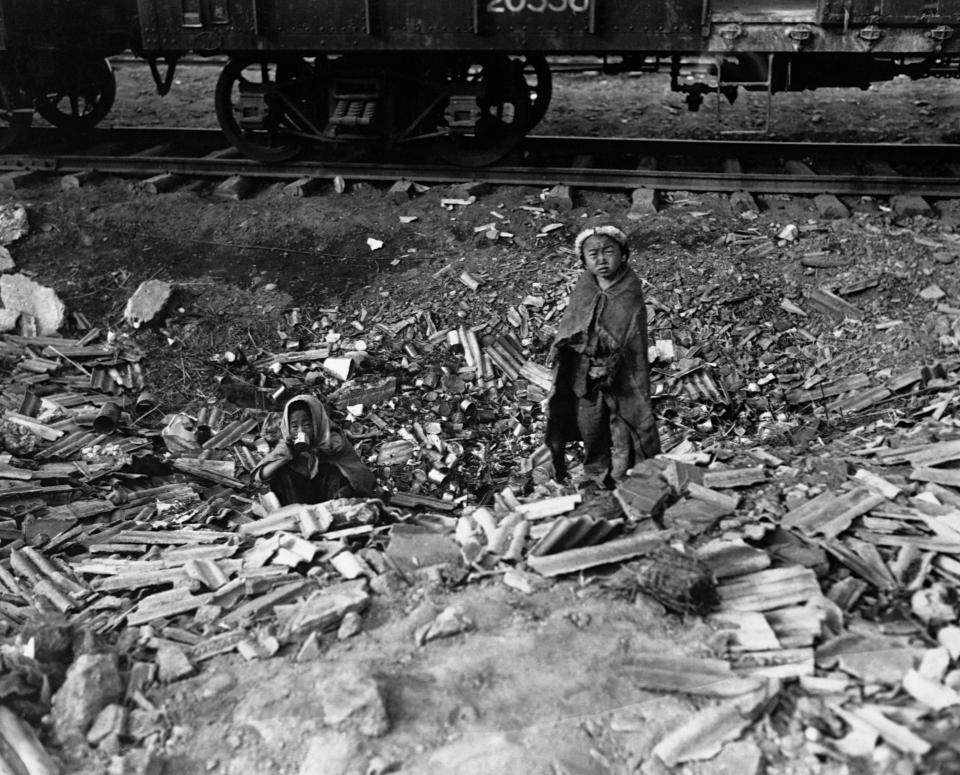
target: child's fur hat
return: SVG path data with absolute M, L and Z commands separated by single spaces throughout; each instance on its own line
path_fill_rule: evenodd
M 607 236 L 616 242 L 620 247 L 625 259 L 629 256 L 629 248 L 626 234 L 619 228 L 608 221 L 604 221 L 584 229 L 576 236 L 574 244 L 574 249 L 579 258 L 583 261 L 583 255 L 582 251 L 584 243 L 589 237 L 596 236 Z

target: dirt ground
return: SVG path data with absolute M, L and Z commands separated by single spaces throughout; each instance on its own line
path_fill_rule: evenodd
M 209 397 L 271 408 L 254 370 L 222 362 L 226 351 L 280 352 L 288 345 L 290 309 L 300 310 L 295 335 L 306 345 L 337 329 L 349 341 L 363 340 L 371 357 L 367 374 L 396 374 L 409 386 L 415 378 L 381 328 L 420 310 L 430 311 L 438 328 L 482 322 L 535 294 L 558 306 L 578 271 L 570 246 L 584 218 L 603 211 L 626 226 L 634 249 L 633 262 L 658 310 L 652 331 L 707 360 L 735 387 L 737 398 L 725 413 L 663 402 L 662 433 L 729 459 L 758 441 L 791 462 L 790 482 L 822 483 L 827 475 L 816 463 L 843 445 L 894 429 L 905 408 L 895 401 L 819 425 L 812 450 L 795 437 L 813 418 L 783 401 L 777 378 L 816 369 L 832 378 L 922 365 L 957 356 L 959 325 L 919 292 L 938 285 L 944 303 L 960 306 L 958 207 L 941 201 L 930 216 L 899 217 L 886 201 L 850 200 L 851 218 L 825 222 L 803 197 L 767 197 L 756 214 L 735 212 L 726 196 L 670 192 L 659 213 L 629 221 L 630 193 L 577 192 L 571 212 L 544 212 L 538 189 L 500 188 L 483 193 L 468 207 L 443 208 L 451 189 L 435 187 L 401 204 L 390 200 L 384 187 L 350 181 L 347 192 L 292 199 L 270 184 L 242 202 L 216 201 L 207 182 L 153 197 L 116 178 L 64 193 L 54 178 L 2 198 L 27 206 L 32 233 L 10 247 L 18 269 L 55 288 L 67 306 L 102 328 L 127 333 L 146 352 L 145 379 L 169 411 L 194 410 Z M 688 716 L 702 701 L 644 691 L 631 682 L 631 658 L 643 653 L 714 655 L 713 629 L 696 617 L 680 619 L 643 596 L 627 600 L 589 576 L 558 581 L 528 595 L 506 587 L 494 573 L 459 587 L 427 582 L 377 595 L 358 635 L 344 641 L 325 635 L 318 659 L 298 664 L 290 653 L 252 663 L 235 654 L 204 662 L 195 676 L 149 692 L 169 729 L 162 751 L 167 773 L 410 773 L 566 773 L 579 775 L 638 772 L 660 734 Z M 772 129 L 776 139 L 938 141 L 954 136 L 960 116 L 955 83 L 886 83 L 863 93 L 833 90 L 777 97 Z M 691 115 L 661 75 L 639 78 L 572 75 L 558 78 L 554 104 L 538 133 L 702 137 L 714 134 L 712 101 Z M 183 68 L 167 98 L 154 97 L 146 68 L 123 63 L 117 105 L 107 124 L 213 126 L 212 67 Z M 342 734 L 325 726 L 320 685 L 350 672 L 376 677 L 385 691 L 391 731 L 379 738 Z M 750 730 L 770 773 L 847 773 L 847 763 L 802 754 L 803 725 L 772 729 L 766 721 Z M 121 320 L 126 300 L 140 282 L 152 277 L 175 283 L 175 299 L 162 323 L 133 332 Z M 505 440 L 482 437 L 498 460 L 493 486 L 513 481 L 520 460 L 537 446 L 543 422 L 534 409 Z M 871 276 L 877 284 L 849 298 L 864 312 L 863 320 L 838 323 L 804 302 L 812 286 L 839 286 Z M 471 632 L 418 646 L 413 631 L 452 604 L 475 623 Z M 431 418 L 429 407 L 398 399 L 384 412 L 394 427 Z M 103 753 L 74 751 L 71 772 L 104 772 Z M 731 111 L 750 129 L 763 117 L 763 105 L 754 95 Z M 545 363 L 550 322 L 524 342 L 534 357 Z M 482 399 L 506 417 L 524 400 L 508 394 Z M 845 266 L 813 270 L 802 263 L 811 254 L 839 257 Z M 745 345 L 737 333 L 757 325 L 768 346 Z M 455 280 L 464 269 L 483 281 L 476 292 Z M 514 236 L 492 239 L 477 227 L 490 223 Z M 303 764 L 312 744 L 329 763 Z M 722 772 L 709 762 L 687 766 L 690 773 Z M 776 239 L 789 223 L 798 226 L 798 240 Z M 349 764 L 336 769 L 334 752 L 347 747 Z M 803 316 L 784 306 L 784 298 L 804 308 Z M 376 455 L 373 444 L 360 443 L 363 455 Z

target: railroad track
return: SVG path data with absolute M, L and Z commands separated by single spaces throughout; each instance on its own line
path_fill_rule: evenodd
M 82 140 L 66 138 L 54 130 L 35 130 L 30 153 L 0 154 L 0 170 L 7 171 L 0 186 L 11 189 L 28 173 L 54 175 L 95 171 L 106 174 L 147 178 L 167 175 L 171 185 L 192 178 L 288 181 L 342 177 L 349 180 L 392 181 L 406 179 L 435 184 L 481 181 L 505 185 L 546 186 L 560 184 L 601 189 L 647 189 L 813 195 L 817 194 L 890 196 L 903 193 L 935 197 L 960 197 L 960 146 L 948 145 L 782 143 L 758 141 L 669 140 L 531 136 L 524 141 L 521 151 L 502 164 L 480 169 L 438 164 L 415 150 L 403 155 L 333 159 L 311 156 L 283 164 L 265 164 L 240 157 L 215 129 L 122 128 L 98 130 Z

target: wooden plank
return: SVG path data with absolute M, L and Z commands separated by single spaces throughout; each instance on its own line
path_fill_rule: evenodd
M 703 473 L 703 485 L 708 488 L 718 488 L 722 489 L 749 486 L 765 481 L 767 476 L 763 466 L 759 466 L 734 469 L 710 469 Z
M 756 679 L 739 676 L 731 670 L 729 663 L 724 660 L 653 654 L 631 654 L 629 660 L 620 670 L 631 686 L 648 691 L 676 692 L 693 695 L 715 697 L 736 697 L 761 688 L 760 682 Z
M 886 501 L 883 495 L 864 486 L 858 486 L 848 492 L 838 496 L 828 491 L 788 513 L 782 521 L 785 526 L 796 528 L 810 535 L 821 534 L 831 539 L 846 530 L 857 516 L 868 512 Z
M 718 580 L 740 576 L 766 569 L 771 565 L 771 559 L 767 552 L 753 547 L 740 540 L 715 540 L 699 548 L 695 554 L 706 563 Z
M 892 574 L 886 566 L 878 568 L 838 541 L 824 540 L 819 542 L 820 546 L 852 571 L 882 591 L 891 591 L 897 587 L 897 583 Z
M 192 611 L 210 602 L 212 595 L 208 593 L 194 596 L 186 589 L 175 589 L 168 592 L 162 592 L 142 599 L 135 609 L 127 613 L 126 618 L 128 626 L 135 626 L 162 618 L 168 618 Z
M 765 570 L 743 576 L 719 585 L 717 590 L 722 610 L 745 611 L 765 611 L 805 602 L 822 597 L 816 574 L 811 570 L 798 565 Z
M 904 460 L 917 468 L 935 466 L 948 462 L 960 460 L 960 439 L 929 445 L 918 450 L 907 453 L 903 456 Z
M 606 564 L 618 562 L 648 553 L 661 546 L 669 535 L 669 531 L 650 531 L 596 546 L 573 549 L 551 555 L 528 558 L 528 563 L 533 570 L 547 577 L 567 574 Z
M 858 320 L 864 316 L 860 309 L 824 288 L 810 288 L 807 292 L 807 299 L 827 315 L 839 320 L 850 318 Z
M 315 581 L 304 579 L 287 584 L 261 596 L 249 601 L 223 617 L 222 622 L 227 625 L 244 624 L 251 621 L 258 615 L 267 609 L 297 597 L 316 587 Z
M 901 536 L 881 534 L 865 530 L 856 530 L 855 535 L 862 540 L 881 546 L 892 546 L 897 547 L 912 546 L 924 551 L 932 551 L 947 554 L 960 555 L 960 541 L 935 537 L 905 535 Z
M 960 488 L 960 469 L 941 469 L 929 467 L 921 467 L 913 470 L 909 476 L 910 480 L 934 483 L 939 485 Z

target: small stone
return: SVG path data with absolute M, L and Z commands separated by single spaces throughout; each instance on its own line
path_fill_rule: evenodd
M 161 682 L 168 683 L 175 681 L 190 675 L 194 672 L 194 667 L 183 650 L 175 646 L 166 645 L 158 649 L 156 657 L 156 662 L 158 666 L 158 677 Z
M 646 216 L 657 213 L 659 209 L 659 195 L 657 190 L 652 188 L 640 187 L 632 191 L 631 198 L 631 207 L 627 214 L 627 218 L 631 220 L 640 220 Z
M 97 716 L 107 705 L 120 701 L 123 695 L 123 683 L 119 672 L 116 654 L 81 654 L 68 669 L 65 681 L 53 698 L 51 712 L 54 730 L 58 738 L 64 742 L 84 736 Z
M 573 201 L 570 187 L 562 184 L 558 184 L 542 194 L 541 198 L 546 209 L 564 212 L 570 211 L 573 207 Z
M 122 756 L 113 756 L 107 771 L 108 775 L 159 775 L 163 772 L 164 766 L 162 759 L 152 752 L 144 749 L 135 749 Z
M 825 220 L 830 220 L 845 219 L 850 217 L 850 211 L 834 194 L 819 194 L 814 199 L 814 205 L 820 217 Z
M 15 263 L 10 253 L 6 247 L 0 246 L 0 272 L 8 272 L 15 269 Z
M 753 196 L 747 191 L 735 191 L 730 196 L 730 206 L 732 211 L 736 213 L 752 212 L 757 213 L 760 208 Z
M 124 318 L 131 325 L 136 328 L 155 319 L 162 311 L 168 302 L 173 289 L 169 283 L 158 280 L 149 280 L 142 283 L 128 300 L 124 312 Z
M 105 707 L 97 716 L 86 735 L 87 742 L 95 746 L 111 735 L 118 735 L 123 732 L 126 718 L 126 709 L 121 705 L 113 703 Z
M 7 245 L 19 239 L 29 233 L 29 226 L 26 208 L 20 204 L 13 203 L 0 205 L 0 245 Z
M 19 310 L 12 310 L 0 308 L 0 333 L 6 333 L 15 330 L 20 316 Z
M 718 755 L 704 765 L 700 771 L 704 775 L 759 775 L 764 771 L 763 764 L 763 755 L 760 749 L 755 743 L 748 741 L 739 741 L 726 744 Z
M 358 771 L 351 768 L 360 757 L 360 743 L 356 737 L 335 731 L 324 731 L 311 738 L 307 751 L 299 771 L 299 775 L 345 775 Z
M 942 583 L 937 582 L 927 588 L 916 591 L 911 599 L 911 606 L 914 613 L 924 622 L 928 624 L 945 624 L 957 621 L 957 613 L 951 602 L 952 595 Z
M 930 205 L 923 197 L 916 195 L 894 195 L 889 201 L 894 213 L 899 217 L 929 216 L 933 215 L 933 211 Z
M 64 323 L 65 306 L 53 289 L 41 285 L 22 274 L 5 274 L 0 277 L 0 306 L 7 310 L 31 314 L 36 320 L 38 336 L 53 336 Z
M 376 680 L 364 672 L 356 664 L 339 670 L 327 679 L 318 682 L 316 694 L 320 698 L 325 724 L 332 726 L 346 724 L 368 737 L 375 737 L 385 735 L 391 726 L 380 686 Z
M 233 688 L 237 683 L 235 678 L 232 674 L 221 671 L 214 674 L 207 679 L 200 690 L 200 697 L 204 699 L 209 699 L 216 697 Z
M 338 630 L 337 636 L 339 640 L 345 640 L 355 635 L 360 632 L 362 624 L 362 618 L 358 612 L 351 611 L 345 614 Z
M 943 298 L 946 294 L 937 284 L 931 284 L 919 292 L 920 297 L 926 300 L 934 301 Z

